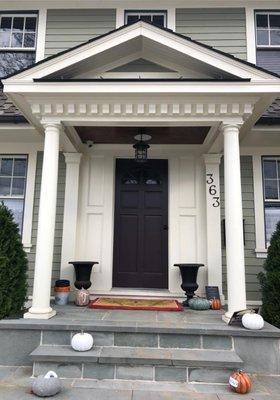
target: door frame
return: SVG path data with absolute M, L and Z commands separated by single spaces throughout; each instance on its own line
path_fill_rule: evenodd
M 201 262 L 206 264 L 207 260 L 206 247 L 206 220 L 205 216 L 206 204 L 204 173 L 204 163 L 200 153 L 194 147 L 186 145 L 177 146 L 153 145 L 149 151 L 149 159 L 168 159 L 168 224 L 169 228 L 168 239 L 168 290 L 159 289 L 142 291 L 137 289 L 126 290 L 116 289 L 120 293 L 131 295 L 135 294 L 152 296 L 163 290 L 165 296 L 181 296 L 183 292 L 180 287 L 181 280 L 178 268 L 172 267 L 175 263 L 185 261 L 187 250 L 191 249 L 191 253 L 186 258 L 192 262 Z M 90 289 L 92 293 L 109 295 L 112 291 L 113 273 L 113 260 L 115 193 L 115 159 L 120 158 L 134 158 L 134 153 L 131 145 L 96 145 L 91 149 L 87 149 L 81 163 L 81 170 L 77 239 L 76 258 L 100 260 L 100 264 L 93 269 L 92 276 L 92 285 Z M 199 287 L 198 294 L 203 294 L 203 289 L 207 282 L 207 270 L 205 267 L 198 276 Z M 182 197 L 189 188 L 189 183 L 193 188 L 195 205 L 185 204 Z M 195 232 L 191 234 L 192 244 L 187 248 L 185 238 L 189 231 L 185 221 L 190 221 L 195 227 Z M 91 191 L 98 191 L 96 204 L 89 205 L 88 200 Z M 98 226 L 92 227 L 91 222 L 94 215 L 98 220 Z M 193 170 L 193 178 L 186 170 L 190 165 Z M 184 180 L 184 185 L 178 190 L 179 181 Z M 96 238 L 96 244 L 93 244 L 91 234 Z

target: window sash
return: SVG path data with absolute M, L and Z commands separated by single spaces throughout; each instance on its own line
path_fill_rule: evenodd
M 127 24 L 128 18 L 128 16 L 136 16 L 140 18 L 142 16 L 151 16 L 151 20 L 153 20 L 153 17 L 156 16 L 163 16 L 164 20 L 163 26 L 166 27 L 167 25 L 167 11 L 163 11 L 151 10 L 152 11 L 144 10 L 131 10 L 133 11 L 128 10 L 126 11 L 125 12 L 125 24 Z
M 0 50 L 5 51 L 18 50 L 31 51 L 35 51 L 36 49 L 37 35 L 38 18 L 37 14 L 1 14 L 0 17 L 0 25 L 1 27 L 2 18 L 7 18 L 7 17 L 12 19 L 11 23 L 11 27 L 9 35 L 10 35 L 9 40 L 9 46 L 6 47 L 0 46 Z M 15 33 L 21 33 L 22 35 L 22 42 L 21 46 L 12 46 L 13 31 L 13 24 L 14 18 L 23 18 L 23 30 Z M 24 44 L 25 40 L 25 36 L 29 34 L 29 33 L 34 34 L 35 38 L 34 39 L 34 46 L 30 47 L 25 47 Z M 34 18 L 36 19 L 36 23 L 35 30 L 30 31 L 30 30 L 26 31 L 26 19 L 29 18 Z
M 279 15 L 280 17 L 280 12 L 256 12 L 255 15 L 255 30 L 256 44 L 257 48 L 262 48 L 267 49 L 272 48 L 276 49 L 279 48 L 280 50 L 280 44 L 271 44 L 271 32 L 276 31 L 280 31 L 280 26 L 278 29 L 270 26 L 270 20 L 269 16 L 272 15 Z M 268 18 L 268 26 L 266 27 L 258 27 L 257 24 L 257 16 L 259 15 L 266 15 Z M 262 32 L 267 32 L 268 34 L 268 44 L 258 44 L 258 35 L 257 35 L 259 31 Z
M 27 156 L 21 155 L 6 155 L 0 154 L 0 161 L 3 159 L 12 160 L 12 170 L 10 174 L 1 174 L 1 169 L 0 172 L 0 179 L 10 179 L 9 192 L 9 194 L 0 194 L 0 202 L 1 200 L 10 199 L 24 199 L 25 197 L 26 184 L 27 174 Z M 19 160 L 18 159 L 26 160 L 25 171 L 24 175 L 15 174 L 15 160 Z M 23 181 L 23 187 L 22 194 L 15 194 L 13 193 L 15 189 L 14 182 L 17 178 Z

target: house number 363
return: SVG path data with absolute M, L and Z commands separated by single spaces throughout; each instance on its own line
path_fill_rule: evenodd
M 220 206 L 220 198 L 221 197 L 217 196 L 217 189 L 214 178 L 212 173 L 208 173 L 207 175 L 206 182 L 208 186 L 208 191 L 213 201 L 212 206 L 215 207 L 215 208 Z

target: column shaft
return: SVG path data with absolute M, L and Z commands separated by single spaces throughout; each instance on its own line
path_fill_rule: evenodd
M 24 317 L 27 318 L 47 319 L 55 315 L 55 311 L 50 306 L 51 281 L 54 243 L 56 208 L 57 190 L 58 170 L 59 148 L 59 138 L 60 126 L 57 124 L 47 124 L 45 127 L 45 137 L 42 176 L 40 196 L 37 237 L 34 282 L 32 306 Z
M 238 125 L 223 125 L 224 143 L 224 176 L 225 198 L 225 216 L 226 238 L 227 277 L 228 305 L 228 311 L 224 319 L 228 321 L 234 311 L 238 311 L 246 308 L 245 266 L 244 257 L 243 217 L 242 208 L 241 174 L 240 169 L 239 130 Z

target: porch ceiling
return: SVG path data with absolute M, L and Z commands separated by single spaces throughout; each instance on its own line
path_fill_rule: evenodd
M 208 126 L 182 127 L 148 127 L 145 132 L 153 137 L 148 143 L 155 144 L 203 144 L 204 141 L 210 129 Z M 82 142 L 85 142 L 91 139 L 94 143 L 107 144 L 105 143 L 120 144 L 130 144 L 135 143 L 134 136 L 138 134 L 140 128 L 136 127 L 123 127 L 101 126 L 103 127 L 76 126 L 75 128 Z

